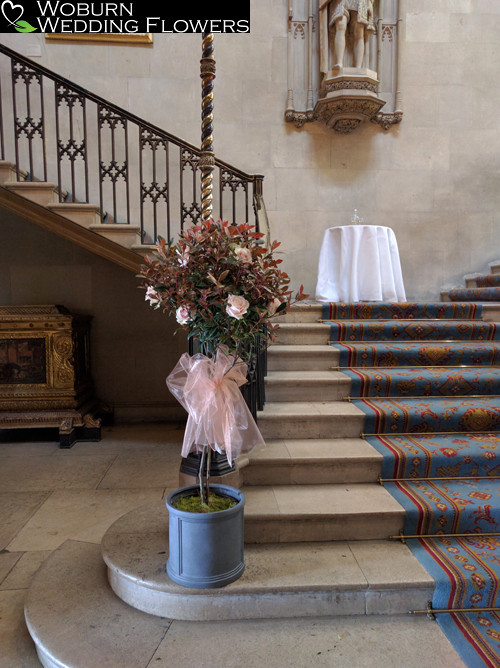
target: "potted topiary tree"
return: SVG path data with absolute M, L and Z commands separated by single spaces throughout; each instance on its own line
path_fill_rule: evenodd
M 168 388 L 188 412 L 182 450 L 183 458 L 193 451 L 201 453 L 198 485 L 180 488 L 168 496 L 167 503 L 169 514 L 169 556 L 166 570 L 173 581 L 188 587 L 206 588 L 222 586 L 239 578 L 244 569 L 243 548 L 243 526 L 244 496 L 240 490 L 224 485 L 210 485 L 209 476 L 211 451 L 227 454 L 229 464 L 242 454 L 265 443 L 239 389 L 246 381 L 249 356 L 259 340 L 263 348 L 275 339 L 277 325 L 272 324 L 271 319 L 287 310 L 292 303 L 307 298 L 302 285 L 292 301 L 288 275 L 279 268 L 281 261 L 273 255 L 280 244 L 275 241 L 266 249 L 261 240 L 264 235 L 248 224 L 235 225 L 210 219 L 183 231 L 177 242 L 160 239 L 153 254 L 147 257 L 139 275 L 146 299 L 152 307 L 175 316 L 180 327 L 199 342 L 201 351 L 193 355 L 184 353 L 167 379 Z

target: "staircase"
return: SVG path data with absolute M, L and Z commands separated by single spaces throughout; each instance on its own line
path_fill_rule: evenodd
M 456 288 L 442 293 L 441 297 L 443 301 L 459 301 L 463 302 L 467 301 L 486 302 L 500 302 L 500 259 L 489 263 L 489 270 L 487 274 L 471 274 L 464 277 L 465 288 Z
M 66 199 L 68 195 L 67 191 L 62 191 L 53 183 L 26 180 L 29 174 L 17 169 L 14 163 L 7 161 L 0 161 L 0 206 L 27 219 L 52 232 L 76 244 L 129 270 L 138 272 L 145 254 L 151 251 L 151 245 L 142 245 L 137 226 L 102 223 L 102 214 L 98 206 L 86 203 L 60 202 L 59 198 Z
M 189 620 L 284 619 L 347 615 L 406 615 L 409 610 L 425 608 L 433 593 L 435 583 L 398 536 L 404 524 L 404 509 L 378 481 L 382 465 L 382 455 L 363 438 L 365 415 L 350 399 L 351 379 L 339 369 L 339 352 L 329 344 L 330 327 L 321 322 L 322 305 L 302 302 L 281 318 L 277 342 L 268 350 L 268 374 L 266 378 L 266 405 L 257 417 L 267 447 L 240 460 L 237 478 L 246 495 L 245 519 L 246 571 L 241 579 L 221 590 L 188 590 L 171 583 L 165 572 L 168 518 L 163 504 L 138 509 L 124 516 L 107 531 L 99 551 L 87 543 L 68 541 L 49 557 L 34 579 L 26 605 L 26 621 L 44 666 L 78 665 L 71 653 L 82 633 L 81 609 L 93 611 L 86 633 L 87 642 L 99 644 L 99 634 L 112 633 L 115 645 L 140 628 L 160 626 L 159 618 Z M 58 181 L 34 180 L 32 172 L 23 172 L 15 162 L 0 161 L 0 205 L 136 273 L 146 252 L 151 251 L 151 237 L 143 224 L 111 222 L 118 217 L 87 201 L 75 201 L 75 196 Z M 234 183 L 254 184 L 254 204 L 261 193 L 261 180 L 236 171 Z M 484 310 L 486 320 L 500 320 L 500 308 L 494 304 Z M 143 629 L 137 642 L 148 642 Z M 220 164 L 221 176 L 228 166 Z M 108 665 L 113 666 L 113 657 L 107 657 Z M 196 201 L 191 208 L 196 216 Z
M 159 236 L 168 239 L 201 219 L 201 181 L 202 177 L 201 150 L 66 79 L 45 67 L 0 44 L 0 149 L 0 205 L 59 235 L 93 252 L 137 273 L 143 254 L 149 252 Z M 232 222 L 251 221 L 253 208 L 256 229 L 267 224 L 263 198 L 263 176 L 250 175 L 215 157 L 213 169 L 213 216 Z
M 425 609 L 434 589 L 434 582 L 405 545 L 396 539 L 403 525 L 404 511 L 377 481 L 383 457 L 361 437 L 364 421 L 363 413 L 347 400 L 351 383 L 344 374 L 331 368 L 338 366 L 338 352 L 328 345 L 329 327 L 319 322 L 322 305 L 302 303 L 282 318 L 277 342 L 269 350 L 266 385 L 269 401 L 257 417 L 267 447 L 239 461 L 239 482 L 245 493 L 245 572 L 239 580 L 219 590 L 190 590 L 171 583 L 165 572 L 168 518 L 163 504 L 139 508 L 118 520 L 105 535 L 100 547 L 111 587 L 100 584 L 98 608 L 91 602 L 96 600 L 96 580 L 102 563 L 87 544 L 66 543 L 48 558 L 34 580 L 26 606 L 26 620 L 44 666 L 61 665 L 53 659 L 72 665 L 66 649 L 81 632 L 81 619 L 74 603 L 93 605 L 93 626 L 105 631 L 113 616 L 120 615 L 122 634 L 130 634 L 138 622 L 138 610 L 158 618 L 189 620 L 287 619 L 361 615 L 407 615 L 410 609 Z M 57 632 L 57 617 L 65 610 L 65 637 Z M 74 563 L 95 564 L 75 574 L 72 567 Z M 63 591 L 55 585 L 61 575 L 69 580 Z

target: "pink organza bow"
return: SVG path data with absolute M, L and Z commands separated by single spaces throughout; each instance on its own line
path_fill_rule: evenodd
M 247 365 L 240 360 L 234 361 L 234 356 L 228 353 L 227 347 L 221 345 L 212 359 L 200 353 L 191 356 L 184 352 L 177 364 L 166 380 L 168 388 L 186 410 L 188 415 L 181 456 L 186 457 L 190 452 L 198 450 L 205 444 L 220 453 L 225 452 L 230 466 L 235 458 L 242 453 L 248 452 L 258 445 L 264 445 L 264 441 L 240 391 L 239 387 L 246 383 Z

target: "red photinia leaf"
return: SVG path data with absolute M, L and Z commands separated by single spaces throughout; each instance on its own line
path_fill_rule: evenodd
M 277 326 L 269 321 L 276 313 L 284 313 L 292 303 L 292 292 L 287 289 L 290 280 L 287 274 L 277 268 L 282 260 L 273 258 L 273 251 L 281 245 L 276 240 L 268 250 L 259 241 L 265 234 L 255 231 L 255 226 L 245 223 L 234 225 L 226 221 L 209 220 L 188 228 L 180 234 L 178 243 L 158 239 L 157 251 L 152 258 L 147 257 L 140 271 L 142 287 L 147 289 L 147 298 L 155 308 L 162 308 L 172 316 L 181 305 L 190 316 L 188 323 L 180 323 L 182 328 L 203 341 L 216 339 L 218 343 L 225 343 L 233 350 L 254 343 L 256 336 L 262 336 L 269 341 L 273 339 Z M 232 317 L 227 310 L 230 296 L 238 298 L 246 304 L 245 311 L 239 319 Z M 305 299 L 302 286 L 295 300 Z M 276 309 L 276 299 L 280 303 Z

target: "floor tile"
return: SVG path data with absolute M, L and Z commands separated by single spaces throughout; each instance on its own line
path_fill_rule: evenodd
M 41 664 L 38 659 L 34 643 L 29 634 L 24 619 L 24 602 L 27 590 L 11 590 L 9 591 L 0 591 L 0 668 L 40 668 Z
M 417 668 L 436 666 L 438 660 L 439 668 L 465 668 L 463 664 L 436 624 L 423 619 L 385 616 L 350 616 L 315 620 L 253 621 L 191 623 L 174 621 L 167 634 L 149 663 L 147 668 L 191 668 L 195 666 L 210 668 L 263 668 L 306 668 Z
M 98 485 L 98 489 L 119 489 L 148 488 L 166 486 L 177 486 L 179 481 L 179 470 L 181 462 L 180 448 L 174 451 L 163 453 L 145 453 L 141 456 L 124 454 L 117 456 Z
M 48 568 L 44 565 L 35 580 L 27 598 L 26 611 L 27 619 L 37 631 L 37 638 L 48 655 L 56 656 L 61 665 L 79 668 L 145 668 L 169 626 L 169 620 L 142 613 L 121 601 L 112 591 L 108 584 L 105 564 L 102 560 L 100 546 L 69 540 L 60 550 L 56 550 L 47 564 L 53 559 L 57 566 Z M 70 559 L 59 558 L 70 553 Z
M 3 492 L 20 490 L 27 491 L 40 491 L 58 489 L 95 489 L 114 460 L 116 456 L 90 455 L 73 458 L 64 458 L 49 456 L 31 455 L 23 458 L 22 465 L 20 465 L 19 456 L 7 455 L 3 454 L 0 458 L 0 488 Z
M 401 543 L 392 541 L 352 541 L 349 545 L 354 555 L 370 585 L 379 587 L 389 582 L 393 584 L 397 580 L 401 585 L 428 581 L 431 585 L 434 581 L 413 555 L 407 546 Z
M 162 498 L 164 492 L 162 488 L 146 490 L 63 490 L 54 492 L 12 540 L 8 546 L 9 551 L 53 550 L 69 538 L 99 543 L 107 528 L 122 515 L 132 509 Z
M 17 552 L 12 553 L 10 552 L 4 551 L 0 553 L 0 589 L 2 588 L 2 584 L 17 562 L 23 555 L 23 553 Z
M 31 517 L 48 497 L 50 493 L 44 492 L 37 492 L 33 493 L 25 492 L 0 492 L 0 499 L 1 516 L 0 527 L 0 549 L 4 549 L 28 521 Z
M 30 586 L 32 578 L 46 558 L 52 553 L 50 549 L 45 551 L 38 551 L 26 552 L 22 554 L 15 565 L 0 585 L 0 590 L 17 589 L 26 589 Z

